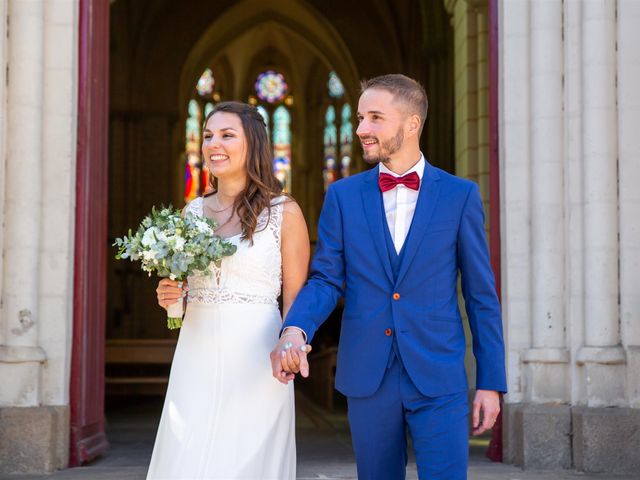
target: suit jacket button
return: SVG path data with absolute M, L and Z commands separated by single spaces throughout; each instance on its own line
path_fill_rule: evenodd
M 395 300 L 399 300 L 400 298 L 400 294 L 396 292 L 396 293 L 393 294 L 392 298 Z
M 385 335 L 387 336 L 391 336 L 392 334 L 392 330 L 389 328 L 388 327 L 385 331 Z

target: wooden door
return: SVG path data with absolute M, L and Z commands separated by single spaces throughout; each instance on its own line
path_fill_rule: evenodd
M 79 0 L 78 103 L 74 280 L 73 315 L 73 338 L 71 360 L 70 399 L 70 467 L 89 461 L 107 450 L 108 444 L 104 430 L 104 360 L 106 297 L 106 258 L 108 246 L 107 225 L 108 123 L 109 0 Z

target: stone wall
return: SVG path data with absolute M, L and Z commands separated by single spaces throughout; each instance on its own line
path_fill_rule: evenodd
M 3 255 L 0 288 L 2 299 L 0 323 L 0 437 L 11 440 L 0 442 L 0 473 L 52 470 L 66 466 L 68 453 L 69 366 L 71 350 L 75 165 L 77 49 L 77 4 L 68 0 L 28 1 L 15 0 L 2 3 L 0 28 L 2 68 L 0 93 L 2 104 L 0 149 L 4 159 L 0 185 L 2 216 L 0 243 Z
M 585 0 L 500 1 L 500 53 L 501 83 L 500 128 L 503 306 L 506 329 L 509 392 L 505 407 L 505 459 L 529 467 L 575 467 L 583 471 L 637 472 L 637 457 L 622 453 L 640 449 L 640 435 L 619 435 L 621 424 L 637 432 L 640 425 L 638 360 L 640 305 L 637 286 L 640 282 L 640 206 L 638 190 L 640 138 L 632 131 L 640 122 L 640 96 L 635 86 L 640 80 L 640 56 L 636 47 L 639 39 L 640 4 L 632 0 L 606 1 Z

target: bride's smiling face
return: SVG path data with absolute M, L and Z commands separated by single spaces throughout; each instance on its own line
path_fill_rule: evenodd
M 240 117 L 234 113 L 222 112 L 217 112 L 210 117 L 206 123 L 203 132 L 202 152 L 207 166 L 212 175 L 218 178 L 229 178 L 239 176 L 246 176 L 246 164 L 247 142 Z

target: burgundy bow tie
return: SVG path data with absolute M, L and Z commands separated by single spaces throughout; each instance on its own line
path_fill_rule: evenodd
M 405 185 L 406 187 L 414 190 L 418 190 L 420 185 L 420 178 L 416 172 L 412 172 L 408 174 L 400 177 L 396 177 L 392 175 L 385 173 L 380 173 L 378 182 L 381 191 L 385 192 L 394 188 L 398 185 L 401 184 Z

